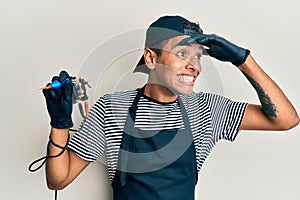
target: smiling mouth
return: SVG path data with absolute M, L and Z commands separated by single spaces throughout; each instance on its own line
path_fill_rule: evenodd
M 184 83 L 185 84 L 190 84 L 188 85 L 193 84 L 194 84 L 195 77 L 190 75 L 177 75 L 176 78 L 177 76 L 177 80 L 179 80 L 179 81 Z

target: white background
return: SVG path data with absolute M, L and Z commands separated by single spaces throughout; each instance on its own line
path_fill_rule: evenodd
M 150 1 L 134 0 L 136 1 L 56 0 L 41 1 L 35 0 L 20 1 L 14 0 L 0 0 L 0 13 L 1 119 L 1 128 L 0 150 L 1 156 L 0 199 L 27 200 L 54 199 L 54 193 L 46 188 L 44 168 L 36 173 L 28 173 L 27 166 L 35 159 L 44 155 L 50 128 L 43 95 L 38 89 L 45 84 L 62 69 L 66 69 L 72 74 L 76 75 L 89 55 L 99 44 L 120 33 L 146 27 L 160 16 L 168 14 L 180 14 L 193 21 L 199 21 L 206 33 L 217 33 L 237 44 L 249 48 L 258 62 L 281 87 L 299 112 L 300 99 L 299 90 L 299 73 L 300 15 L 299 10 L 300 4 L 298 0 L 273 1 L 264 1 L 260 0 L 244 1 L 235 0 L 219 1 L 214 0 L 206 1 L 199 0 L 169 1 L 154 0 Z M 289 131 L 279 132 L 244 131 L 234 143 L 222 142 L 216 146 L 202 168 L 196 190 L 197 199 L 210 200 L 226 199 L 235 200 L 271 199 L 276 200 L 300 200 L 300 137 L 299 126 Z M 64 200 L 86 199 L 91 200 L 110 199 L 111 188 L 105 166 L 98 161 L 88 167 L 69 187 L 59 193 L 59 199 Z M 258 102 L 254 92 L 240 72 L 232 65 L 214 61 L 222 78 L 225 95 L 235 100 Z M 130 69 L 136 62 L 137 58 L 123 64 Z M 114 49 L 107 49 L 108 53 Z

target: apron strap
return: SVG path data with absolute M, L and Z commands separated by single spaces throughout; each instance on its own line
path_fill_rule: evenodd
M 129 109 L 129 112 L 126 121 L 125 126 L 129 125 L 129 126 L 133 127 L 136 117 L 137 105 L 141 96 L 143 95 L 143 93 L 145 86 L 142 88 L 138 88 L 137 91 L 137 95 L 136 95 L 132 104 Z M 126 174 L 127 172 L 121 169 L 120 174 L 120 180 L 122 187 L 125 186 L 126 182 Z M 128 161 L 128 157 L 126 156 L 121 156 L 120 158 L 122 163 L 126 165 L 127 165 Z M 125 127 L 124 128 L 125 130 Z
M 129 114 L 131 118 L 131 121 L 134 122 L 136 118 L 136 112 L 138 107 L 137 106 L 140 98 L 143 94 L 143 93 L 145 86 L 142 88 L 138 88 L 137 90 L 137 94 L 132 104 L 129 109 Z

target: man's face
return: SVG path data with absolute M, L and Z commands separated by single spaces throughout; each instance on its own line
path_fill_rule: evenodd
M 187 95 L 192 93 L 193 91 L 194 84 L 197 78 L 201 71 L 200 59 L 202 55 L 202 46 L 198 44 L 184 45 L 181 44 L 180 41 L 189 36 L 178 36 L 168 40 L 162 50 L 162 54 L 157 59 L 157 64 L 152 74 L 157 82 L 169 90 L 176 95 L 181 94 Z

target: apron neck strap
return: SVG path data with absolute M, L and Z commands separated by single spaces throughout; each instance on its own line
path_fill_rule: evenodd
M 130 108 L 129 109 L 129 113 L 131 117 L 131 118 L 134 122 L 136 117 L 136 112 L 138 108 L 137 106 L 139 101 L 140 97 L 143 96 L 144 90 L 146 85 L 145 84 L 142 88 L 138 88 L 137 90 L 137 94 Z M 186 129 L 190 129 L 189 121 L 188 117 L 187 112 L 183 103 L 179 95 L 177 99 L 180 107 L 181 112 L 185 126 Z

